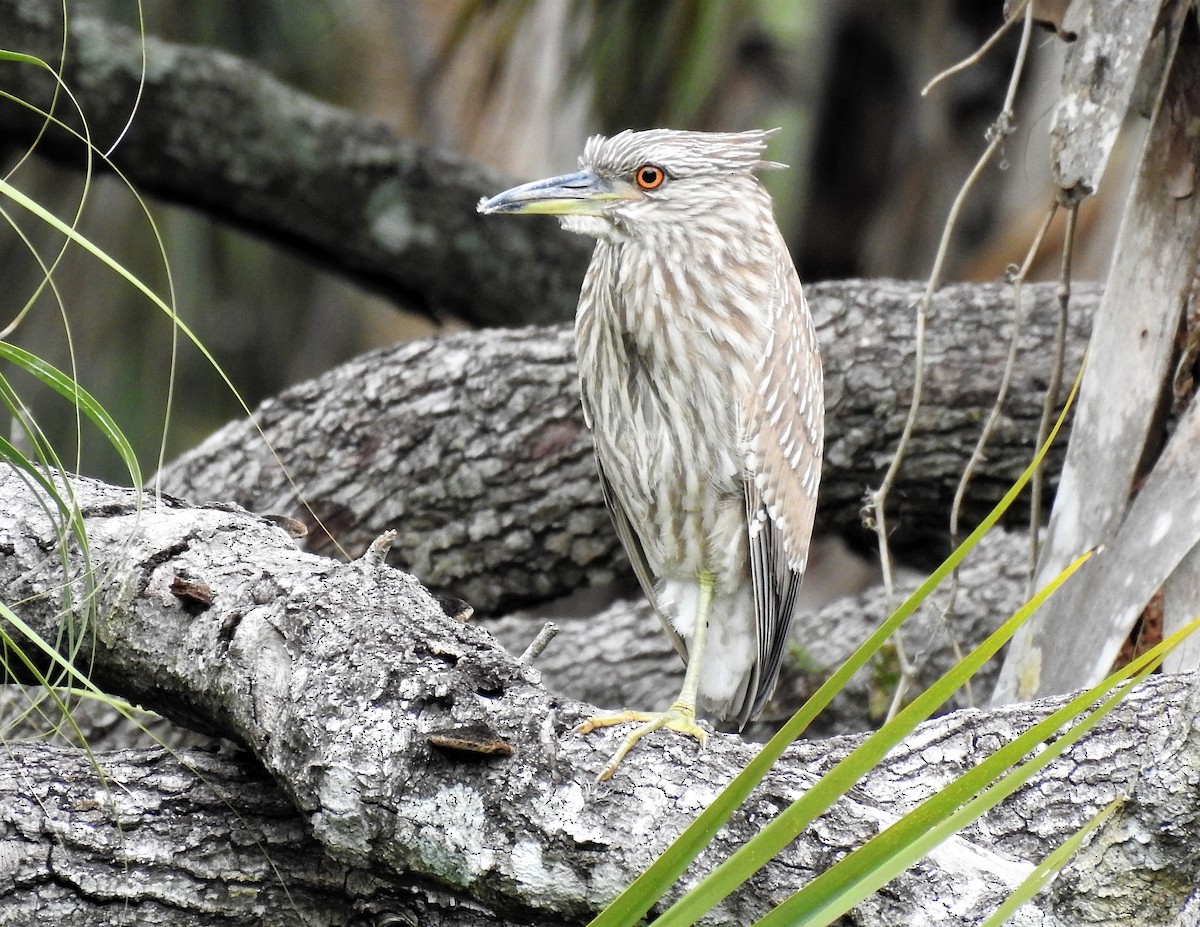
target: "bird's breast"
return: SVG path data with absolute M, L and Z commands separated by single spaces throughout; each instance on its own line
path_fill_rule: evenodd
M 678 282 L 635 286 L 615 267 L 597 276 L 594 261 L 582 293 L 577 335 L 583 400 L 602 467 L 643 546 L 650 568 L 661 578 L 694 578 L 701 568 L 715 571 L 726 586 L 740 582 L 745 570 L 746 532 L 742 479 L 745 455 L 740 416 L 755 358 L 752 346 L 733 346 L 716 335 L 719 327 L 699 319 L 681 303 Z M 640 305 L 629 303 L 640 292 Z

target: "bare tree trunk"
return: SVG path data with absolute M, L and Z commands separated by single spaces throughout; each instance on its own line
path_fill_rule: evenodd
M 164 503 L 80 479 L 71 482 L 87 526 L 93 571 L 85 573 L 76 548 L 61 560 L 56 529 L 36 491 L 9 471 L 0 482 L 0 580 L 27 622 L 45 637 L 84 617 L 75 609 L 91 576 L 95 582 L 91 671 L 99 681 L 139 702 L 211 727 L 243 743 L 279 785 L 300 817 L 289 815 L 252 765 L 205 756 L 105 755 L 96 764 L 112 773 L 106 789 L 86 762 L 34 744 L 8 756 L 0 820 L 5 873 L 0 898 L 30 924 L 101 923 L 119 906 L 129 924 L 158 923 L 164 908 L 179 911 L 178 922 L 293 924 L 337 912 L 387 909 L 422 925 L 507 924 L 581 924 L 656 855 L 754 751 L 734 735 L 715 735 L 704 752 L 668 734 L 656 735 L 634 752 L 609 785 L 591 781 L 619 733 L 582 738 L 570 730 L 591 709 L 546 692 L 536 671 L 499 649 L 484 631 L 446 617 L 415 581 L 383 564 L 380 548 L 347 565 L 299 552 L 280 528 L 235 509 Z M 1037 780 L 853 912 L 850 924 L 975 924 L 1049 849 L 1119 793 L 1129 796 L 1124 808 L 1023 923 L 1066 924 L 1081 906 L 1136 909 L 1124 923 L 1162 925 L 1184 904 L 1195 880 L 1200 847 L 1192 772 L 1197 762 L 1195 691 L 1186 678 L 1164 678 L 1139 689 L 1122 708 Z M 752 892 L 733 895 L 720 908 L 718 923 L 745 923 L 1049 710 L 1047 704 L 956 714 L 926 725 L 760 875 Z M 852 748 L 853 738 L 799 744 L 698 862 L 686 888 Z M 218 875 L 244 869 L 261 893 L 225 886 Z M 302 826 L 322 846 L 321 856 L 299 834 Z M 186 777 L 189 762 L 209 781 Z M 1147 879 L 1150 868 L 1172 877 Z
M 104 752 L 91 759 L 78 749 L 32 744 L 9 744 L 0 761 L 0 924 L 24 927 L 58 924 L 74 927 L 259 925 L 342 924 L 377 914 L 421 912 L 424 906 L 403 879 L 388 879 L 361 867 L 337 863 L 312 836 L 307 822 L 271 777 L 246 753 L 229 757 L 195 749 L 174 755 L 163 749 Z M 397 924 L 487 925 L 501 923 L 473 905 L 457 912 L 440 911 L 437 919 L 399 920 Z

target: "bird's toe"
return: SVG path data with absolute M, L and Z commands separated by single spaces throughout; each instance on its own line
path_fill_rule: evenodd
M 626 736 L 616 752 L 598 776 L 598 781 L 605 781 L 613 775 L 622 760 L 641 738 L 655 730 L 664 729 L 695 738 L 702 749 L 707 742 L 708 731 L 697 722 L 694 708 L 676 703 L 670 709 L 660 712 L 643 712 L 627 710 L 613 714 L 593 717 L 586 720 L 575 729 L 579 734 L 587 734 L 601 728 L 626 723 L 639 723 L 640 726 Z

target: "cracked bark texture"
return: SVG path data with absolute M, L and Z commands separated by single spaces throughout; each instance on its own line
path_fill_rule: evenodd
M 389 911 L 421 924 L 582 924 L 677 834 L 755 748 L 733 735 L 715 735 L 706 751 L 668 735 L 656 735 L 626 760 L 613 783 L 591 781 L 617 736 L 578 737 L 569 730 L 591 708 L 546 691 L 536 670 L 511 657 L 483 630 L 447 617 L 412 578 L 383 564 L 379 547 L 355 563 L 339 563 L 297 550 L 281 528 L 233 507 L 195 507 L 78 479 L 72 484 L 88 529 L 96 581 L 92 673 L 117 692 L 178 717 L 198 719 L 245 745 L 279 790 L 245 759 L 190 753 L 179 762 L 154 751 L 101 755 L 97 765 L 113 772 L 106 786 L 85 759 L 71 764 L 57 748 L 32 743 L 5 754 L 0 825 L 0 911 L 21 910 L 24 924 L 101 923 L 119 907 L 126 924 L 161 923 L 163 908 L 178 908 L 175 923 L 325 923 L 337 912 Z M 845 922 L 859 925 L 970 924 L 999 901 L 1042 855 L 1117 794 L 1128 800 L 1082 858 L 1016 924 L 1078 924 L 1077 911 L 1137 909 L 1123 923 L 1167 924 L 1191 894 L 1200 848 L 1195 802 L 1198 771 L 1197 691 L 1192 677 L 1164 677 L 1143 686 L 1092 734 L 1026 788 L 856 909 Z M 730 897 L 711 922 L 742 925 L 1052 708 L 1046 702 L 985 713 L 965 710 L 925 725 L 758 877 L 752 890 Z M 85 576 L 76 551 L 57 556 L 57 529 L 26 482 L 9 473 L 0 482 L 0 580 L 21 604 L 21 616 L 46 637 L 80 616 L 67 605 L 62 590 L 82 591 Z M 854 737 L 799 743 L 686 877 L 689 885 L 853 747 Z M 514 748 L 511 757 L 456 754 L 430 746 L 431 734 L 482 727 Z M 177 576 L 207 584 L 215 595 L 206 609 L 176 597 L 170 585 Z M 172 838 L 169 858 L 152 835 L 156 827 Z M 224 863 L 249 865 L 247 888 Z M 187 779 L 187 764 L 199 766 L 203 781 Z
M 72 927 L 108 927 L 119 924 L 168 924 L 177 927 L 247 924 L 341 924 L 380 912 L 412 915 L 413 895 L 402 882 L 334 862 L 311 836 L 306 822 L 275 783 L 249 755 L 225 756 L 193 750 L 174 756 L 162 748 L 101 754 L 95 765 L 78 749 L 11 743 L 0 761 L 0 808 L 0 923 L 8 925 L 68 924 Z M 464 911 L 464 917 L 444 923 L 486 924 L 477 911 Z M 397 926 L 422 922 L 398 920 Z
M 508 325 L 570 318 L 591 247 L 584 239 L 561 232 L 553 219 L 536 222 L 486 220 L 474 211 L 478 200 L 510 185 L 509 181 L 460 157 L 407 142 L 381 121 L 326 104 L 291 88 L 245 60 L 210 49 L 186 47 L 147 37 L 145 80 L 134 119 L 112 159 L 136 187 L 231 222 L 301 253 L 414 311 L 439 319 L 451 314 L 479 325 Z M 67 35 L 65 78 L 86 117 L 97 148 L 105 151 L 125 128 L 142 79 L 142 44 L 137 33 L 107 23 L 73 3 Z M 0 0 L 5 46 L 58 65 L 63 49 L 62 5 L 42 0 Z M 54 129 L 39 137 L 44 122 L 23 106 L 0 103 L 0 151 L 37 142 L 37 154 L 81 168 L 86 154 L 76 139 Z M 55 90 L 54 80 L 39 67 L 0 63 L 5 91 L 46 109 Z M 60 101 L 56 116 L 74 126 L 74 113 Z
M 578 398 L 572 334 L 564 328 L 484 331 L 400 345 L 366 355 L 266 402 L 254 414 L 270 447 L 250 421 L 232 423 L 166 469 L 163 488 L 192 500 L 231 499 L 256 512 L 290 515 L 309 525 L 309 549 L 329 550 L 331 535 L 353 556 L 384 530 L 398 531 L 391 560 L 437 590 L 456 595 L 488 614 L 559 597 L 586 585 L 603 584 L 628 571 L 602 500 Z M 882 479 L 908 410 L 913 366 L 912 310 L 922 286 L 899 281 L 841 281 L 807 288 L 821 338 L 826 377 L 827 437 L 818 528 L 865 544 L 860 514 L 864 493 Z M 950 501 L 992 402 L 1007 351 L 1011 289 L 1000 284 L 949 286 L 934 297 L 928 334 L 926 384 L 921 416 L 895 490 L 894 547 L 921 562 L 940 562 L 946 553 Z M 967 496 L 963 524 L 968 526 L 988 511 L 1030 462 L 1051 357 L 1058 309 L 1053 285 L 1026 286 L 1022 347 L 1007 407 Z M 1096 289 L 1080 285 L 1073 302 L 1067 376 L 1079 367 Z M 1017 502 L 1009 519 L 1025 521 L 1027 502 Z M 1061 452 L 1054 450 L 1049 466 L 1051 492 Z

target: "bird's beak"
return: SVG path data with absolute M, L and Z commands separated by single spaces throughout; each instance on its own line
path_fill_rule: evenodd
M 581 171 L 575 173 L 527 183 L 505 191 L 489 199 L 482 199 L 477 207 L 478 212 L 484 214 L 505 214 L 603 215 L 606 208 L 616 201 L 636 199 L 639 195 L 632 184 L 610 181 L 591 171 Z

